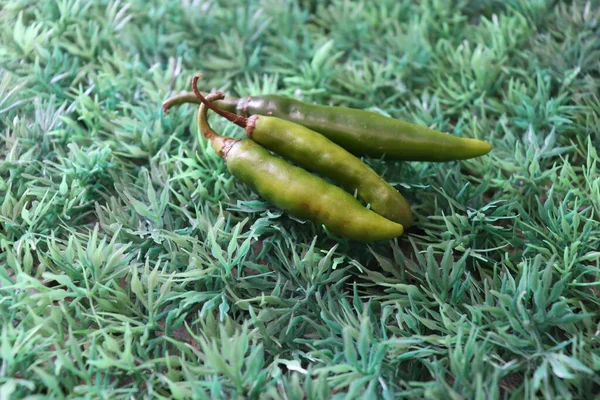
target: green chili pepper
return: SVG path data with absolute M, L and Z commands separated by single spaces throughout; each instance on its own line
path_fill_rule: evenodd
M 193 89 L 196 96 L 212 110 L 245 129 L 247 136 L 262 146 L 294 162 L 305 169 L 318 173 L 332 180 L 351 192 L 357 191 L 358 196 L 371 206 L 372 210 L 388 219 L 401 224 L 406 228 L 414 225 L 410 206 L 403 196 L 392 186 L 359 159 L 341 147 L 320 134 L 301 125 L 275 117 L 257 115 L 253 115 L 248 118 L 218 109 L 213 104 L 208 102 L 194 84 L 201 74 L 195 77 Z
M 492 148 L 490 144 L 477 139 L 458 137 L 421 126 L 381 115 L 376 112 L 337 106 L 329 106 L 305 103 L 298 100 L 277 95 L 265 95 L 242 98 L 230 98 L 229 100 L 216 102 L 216 106 L 226 111 L 239 113 L 244 116 L 255 114 L 266 115 L 281 118 L 304 126 L 323 135 L 357 156 L 382 157 L 391 160 L 443 162 L 466 159 L 482 156 L 490 152 Z M 163 108 L 166 112 L 172 105 L 190 102 L 198 103 L 199 99 L 192 93 L 182 93 L 163 102 Z
M 358 241 L 371 241 L 388 240 L 401 235 L 404 230 L 403 226 L 387 219 L 366 208 L 354 197 L 342 189 L 327 182 L 323 179 L 274 155 L 257 143 L 248 139 L 235 139 L 219 135 L 210 128 L 207 119 L 207 106 L 202 102 L 198 112 L 198 124 L 203 136 L 210 141 L 213 148 L 225 161 L 228 169 L 234 176 L 247 185 L 267 201 L 292 215 L 324 225 L 332 234 Z M 223 93 L 215 93 L 208 96 L 210 102 L 223 97 Z

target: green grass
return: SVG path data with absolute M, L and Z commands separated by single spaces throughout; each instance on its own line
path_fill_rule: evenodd
M 353 0 L 60 1 L 0 0 L 0 399 L 249 398 L 253 399 L 398 398 L 457 399 L 592 399 L 600 390 L 600 156 L 600 6 L 596 1 L 508 0 Z M 189 89 L 192 75 L 202 71 L 201 89 L 223 91 L 232 96 L 275 92 L 313 102 L 369 109 L 456 135 L 490 141 L 495 149 L 483 158 L 447 163 L 366 161 L 412 201 L 419 225 L 395 241 L 358 245 L 328 237 L 319 226 L 292 218 L 266 203 L 230 175 L 195 127 L 196 106 L 181 106 L 164 115 L 159 105 L 170 95 Z M 212 126 L 221 133 L 242 137 L 242 130 L 211 115 Z

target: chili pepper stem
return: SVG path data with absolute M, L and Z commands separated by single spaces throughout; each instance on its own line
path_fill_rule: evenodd
M 212 129 L 208 123 L 207 112 L 208 108 L 211 108 L 205 103 L 201 103 L 198 113 L 197 118 L 198 125 L 201 132 L 204 137 L 211 142 L 211 144 L 214 150 L 221 158 L 226 159 L 228 153 L 231 148 L 238 140 L 223 136 L 218 134 Z M 208 95 L 208 102 L 223 99 L 225 94 L 219 92 Z
M 187 92 L 177 95 L 173 96 L 164 101 L 161 107 L 164 113 L 168 114 L 171 107 L 183 104 L 190 103 L 201 104 L 201 103 L 195 94 Z
M 248 123 L 248 118 L 226 111 L 220 109 L 215 106 L 208 101 L 202 94 L 197 87 L 197 80 L 204 75 L 200 73 L 195 75 L 192 80 L 192 85 L 193 91 L 197 98 L 204 104 L 213 111 L 239 126 L 245 129 Z

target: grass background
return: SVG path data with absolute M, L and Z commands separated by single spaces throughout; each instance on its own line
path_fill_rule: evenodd
M 261 398 L 266 399 L 369 398 L 488 399 L 511 398 L 592 398 L 600 389 L 599 310 L 600 178 L 598 173 L 600 117 L 600 7 L 597 1 L 480 0 L 298 0 L 60 1 L 0 0 L 0 399 Z M 480 138 L 492 143 L 495 149 L 486 157 L 453 163 L 403 163 L 364 159 L 412 201 L 419 226 L 391 242 L 358 245 L 328 238 L 318 226 L 293 219 L 268 205 L 232 177 L 206 143 L 196 137 L 195 106 L 181 106 L 164 115 L 159 106 L 169 96 L 190 88 L 190 78 L 203 71 L 202 90 L 221 90 L 233 96 L 275 92 L 313 102 L 371 109 L 459 136 Z M 241 136 L 242 130 L 212 116 L 212 127 L 225 134 Z

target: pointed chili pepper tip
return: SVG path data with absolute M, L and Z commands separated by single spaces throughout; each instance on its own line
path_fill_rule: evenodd
M 472 138 L 468 138 L 466 144 L 468 149 L 472 150 L 472 153 L 476 156 L 482 156 L 488 154 L 493 148 L 491 144 L 487 142 L 477 139 Z

